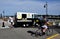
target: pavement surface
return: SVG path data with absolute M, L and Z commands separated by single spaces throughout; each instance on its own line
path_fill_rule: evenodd
M 5 26 L 5 27 L 9 27 L 10 26 L 10 22 L 6 21 L 4 21 L 0 19 L 0 29 L 3 25 L 3 21 Z
M 31 30 L 31 31 L 36 31 L 37 30 L 37 28 L 21 28 L 20 26 L 19 28 L 7 28 L 7 25 L 9 27 L 10 26 L 10 23 L 6 21 L 4 21 L 5 22 L 5 27 L 2 27 L 2 22 L 3 22 L 3 20 L 0 20 L 0 39 L 60 39 L 60 28 L 55 27 L 53 28 L 53 33 L 51 35 L 48 35 L 48 36 L 47 35 L 44 35 L 44 36 L 37 36 L 37 37 L 34 34 L 32 37 L 30 33 L 27 33 L 27 31 Z M 52 30 L 51 28 L 50 30 Z M 2 27 L 2 28 L 1 27 Z
M 54 31 L 52 35 L 46 36 L 48 35 L 41 36 L 35 37 L 37 36 L 31 36 L 31 34 L 26 32 L 29 30 L 34 31 L 38 29 L 34 28 L 6 28 L 4 29 L 0 29 L 0 39 L 45 39 L 49 38 L 50 39 L 51 37 L 52 36 L 56 34 L 58 34 L 54 29 Z M 60 39 L 60 34 L 58 38 L 58 36 L 52 38 L 54 39 Z

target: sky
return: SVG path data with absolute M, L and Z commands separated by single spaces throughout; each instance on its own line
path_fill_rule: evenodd
M 9 15 L 7 16 L 12 15 L 13 15 L 17 12 L 29 12 L 41 14 L 44 15 L 42 14 L 46 14 L 46 8 L 44 8 L 45 3 L 46 5 L 46 1 L 49 3 L 47 3 L 48 5 L 48 15 L 60 15 L 60 0 L 6 0 L 0 0 L 0 15 L 2 13 L 3 14 L 3 10 L 5 14 L 4 15 Z

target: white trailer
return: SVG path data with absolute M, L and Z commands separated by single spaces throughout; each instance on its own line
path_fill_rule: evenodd
M 35 19 L 33 18 L 35 18 L 34 15 L 38 14 L 36 13 L 31 13 L 21 12 L 17 12 L 15 18 L 15 23 L 16 27 L 21 26 L 25 26 L 23 27 L 28 26 L 32 26 Z

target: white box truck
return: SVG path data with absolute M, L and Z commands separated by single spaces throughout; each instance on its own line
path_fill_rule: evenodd
M 17 12 L 15 16 L 15 27 L 21 27 L 21 26 L 25 27 L 29 26 L 28 27 L 33 25 L 34 19 L 35 21 L 35 15 L 38 13 L 31 13 L 21 12 Z

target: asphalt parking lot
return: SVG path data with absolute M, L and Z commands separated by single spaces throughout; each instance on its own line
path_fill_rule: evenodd
M 60 28 L 54 27 L 53 30 L 53 34 L 49 35 L 50 36 L 45 35 L 43 36 L 39 36 L 37 37 L 33 35 L 32 37 L 30 33 L 27 33 L 27 31 L 31 30 L 32 31 L 36 31 L 38 29 L 36 28 L 20 28 L 22 27 L 16 28 L 5 28 L 10 25 L 8 24 L 10 23 L 5 22 L 5 27 L 3 29 L 2 24 L 2 20 L 0 20 L 0 39 L 60 39 Z M 51 28 L 50 30 L 52 30 Z
M 44 36 L 40 36 L 36 37 L 37 36 L 31 36 L 31 34 L 26 32 L 29 30 L 33 30 L 32 31 L 38 30 L 35 28 L 6 28 L 4 29 L 0 29 L 0 39 L 46 39 L 51 36 L 57 34 L 58 34 L 58 32 L 54 30 L 53 34 L 49 36 L 45 35 Z M 55 36 L 55 38 L 56 38 L 56 37 Z

